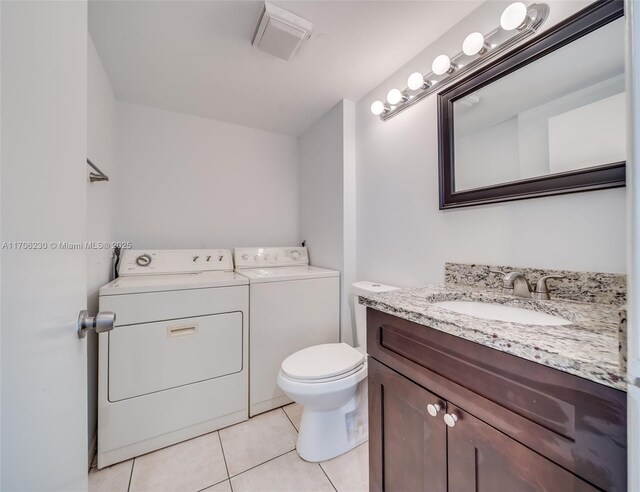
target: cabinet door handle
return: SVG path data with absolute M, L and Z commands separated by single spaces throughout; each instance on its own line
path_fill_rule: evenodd
M 453 428 L 458 420 L 458 416 L 454 413 L 448 414 L 447 412 L 444 416 L 444 420 L 447 426 Z
M 427 406 L 427 410 L 429 414 L 433 417 L 436 417 L 438 413 L 441 409 L 441 407 L 439 403 L 435 403 L 437 404 L 428 404 Z

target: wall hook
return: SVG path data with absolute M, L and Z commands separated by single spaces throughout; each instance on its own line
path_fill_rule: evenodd
M 89 176 L 90 182 L 101 181 L 109 181 L 109 177 L 94 164 L 92 162 L 88 157 L 87 159 L 87 163 L 97 172 L 90 172 Z

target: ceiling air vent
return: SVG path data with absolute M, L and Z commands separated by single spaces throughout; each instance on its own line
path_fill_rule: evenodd
M 313 25 L 309 21 L 289 12 L 270 3 L 265 2 L 257 27 L 252 40 L 252 45 L 256 46 L 263 51 L 288 61 L 292 59 L 299 50 L 303 43 L 310 37 Z

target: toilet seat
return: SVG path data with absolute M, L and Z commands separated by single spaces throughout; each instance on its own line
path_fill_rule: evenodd
M 357 373 L 364 367 L 364 363 L 349 371 L 345 373 L 330 377 L 313 379 L 314 380 L 296 378 L 283 373 L 282 376 L 287 379 L 293 382 L 301 383 L 309 385 L 313 384 L 326 383 L 335 381 L 345 379 L 352 375 Z
M 306 383 L 317 383 L 333 381 L 347 377 L 359 371 L 365 362 L 365 357 L 362 352 L 344 343 L 332 343 L 309 347 L 296 352 L 285 359 L 280 367 L 284 376 L 291 380 Z

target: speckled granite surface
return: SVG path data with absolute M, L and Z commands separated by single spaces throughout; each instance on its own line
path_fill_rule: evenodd
M 620 368 L 623 373 L 627 373 L 627 352 L 628 348 L 627 339 L 627 310 L 626 306 L 621 308 L 619 312 L 619 352 Z
M 544 275 L 555 274 L 565 275 L 566 279 L 555 279 L 547 281 L 552 300 L 553 298 L 622 306 L 626 303 L 626 275 L 622 274 L 589 272 L 580 272 L 494 265 L 445 263 L 445 283 L 493 290 L 500 293 L 502 286 L 502 275 L 492 273 L 488 270 L 499 270 L 505 272 L 521 271 L 534 287 L 536 281 Z
M 404 289 L 360 297 L 360 302 L 369 307 L 520 357 L 621 390 L 626 390 L 625 372 L 620 369 L 618 332 L 620 318 L 618 306 L 561 300 L 543 301 L 513 297 L 470 287 L 449 285 Z M 570 325 L 552 326 L 528 325 L 483 319 L 461 314 L 431 305 L 434 301 L 471 300 L 502 304 L 530 309 L 561 317 L 571 321 Z

